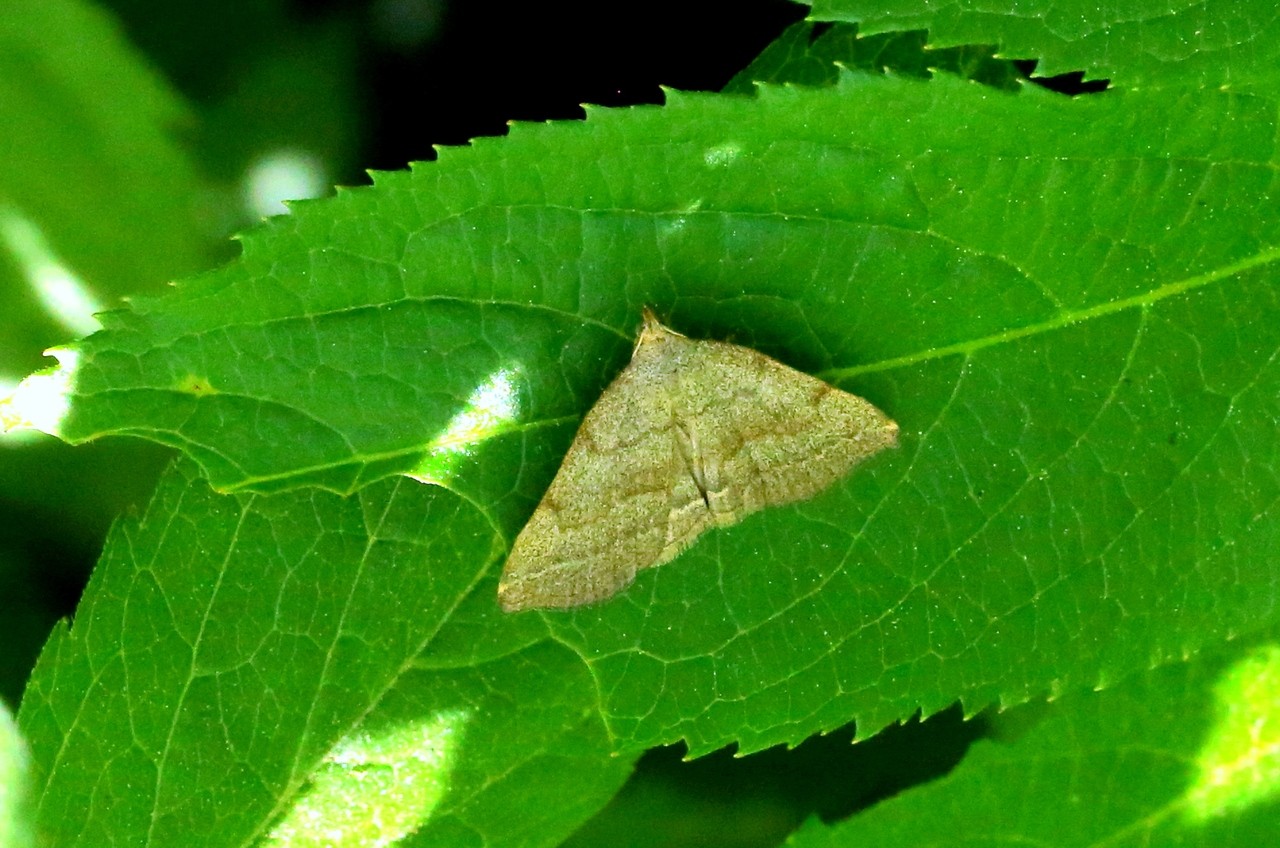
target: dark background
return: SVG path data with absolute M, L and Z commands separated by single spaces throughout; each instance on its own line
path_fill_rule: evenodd
M 151 0 L 115 0 L 107 4 L 119 15 L 128 35 L 196 107 L 215 108 L 245 82 L 246 68 L 278 52 L 304 54 L 344 78 L 334 86 L 334 98 L 353 97 L 360 121 L 353 168 L 339 175 L 360 182 L 360 169 L 399 169 L 408 162 L 432 158 L 431 145 L 462 145 L 475 136 L 504 134 L 506 122 L 582 118 L 581 103 L 615 106 L 661 103 L 660 85 L 689 90 L 718 90 L 789 24 L 802 19 L 808 8 L 785 0 L 658 0 L 635 4 L 450 0 L 238 0 L 214 4 L 187 4 L 177 14 Z M 340 121 L 348 106 L 333 102 L 318 107 Z M 331 131 L 345 135 L 349 127 L 331 126 Z

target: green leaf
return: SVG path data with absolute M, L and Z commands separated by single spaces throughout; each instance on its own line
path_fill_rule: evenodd
M 99 4 L 77 0 L 8 0 L 0 17 L 0 397 L 28 371 L 40 366 L 42 350 L 99 327 L 92 315 L 128 294 L 160 290 L 170 279 L 204 266 L 209 261 L 210 236 L 197 215 L 198 179 L 177 135 L 189 127 L 190 115 L 171 89 L 149 69 Z M 0 446 L 0 499 L 7 519 L 0 543 L 0 595 L 3 599 L 4 647 L 0 661 L 0 695 L 15 703 L 51 623 L 68 609 L 67 591 L 83 581 L 112 519 L 127 505 L 146 498 L 165 461 L 154 444 L 104 445 L 77 451 L 47 438 Z
M 1004 9 L 974 0 L 956 0 L 944 3 L 922 3 L 917 0 L 813 0 L 811 20 L 857 23 L 863 35 L 927 28 L 932 45 L 945 48 L 957 45 L 998 43 L 1002 57 L 1038 59 L 1037 74 L 1048 76 L 1083 70 L 1086 78 L 1109 77 L 1117 87 L 1132 88 L 1186 86 L 1196 88 L 1274 82 L 1280 63 L 1280 10 L 1267 0 L 1208 0 L 1201 2 L 1099 4 L 1093 0 L 1029 0 Z
M 1280 788 L 1280 648 L 1272 641 L 1240 647 L 1137 676 L 1117 687 L 1100 693 L 1074 693 L 1051 706 L 1018 709 L 999 719 L 1008 738 L 976 743 L 962 765 L 946 778 L 904 794 L 831 828 L 812 820 L 787 843 L 790 848 L 837 848 L 841 846 L 929 846 L 1035 844 L 1065 846 L 1127 845 L 1250 846 L 1271 843 L 1275 833 L 1275 804 Z
M 893 32 L 864 37 L 855 26 L 800 22 L 790 27 L 724 88 L 728 93 L 753 93 L 757 82 L 790 83 L 814 86 L 835 84 L 840 79 L 840 66 L 873 72 L 890 71 L 926 78 L 939 71 L 948 72 L 998 88 L 1012 91 L 1018 88 L 1022 76 L 1011 62 L 992 58 L 993 48 L 968 45 L 947 49 L 930 49 L 926 31 Z
M 0 700 L 0 844 L 14 848 L 26 848 L 32 844 L 32 825 L 28 800 L 29 788 L 28 753 L 12 714 L 4 702 Z
M 174 94 L 144 66 L 100 8 L 74 0 L 11 0 L 0 18 L 0 142 L 4 163 L 0 175 L 0 374 L 16 376 L 38 363 L 41 349 L 89 330 L 90 315 L 122 295 L 154 290 L 177 274 L 188 274 L 208 260 L 195 213 L 196 180 L 192 168 L 172 136 L 176 126 L 188 116 Z M 78 305 L 77 292 L 86 292 L 84 305 Z M 59 319 L 59 308 L 71 315 Z
M 314 206 L 248 239 L 245 260 L 122 314 L 83 344 L 68 436 L 133 432 L 185 447 L 219 487 L 244 488 L 315 482 L 343 491 L 421 463 L 478 386 L 504 373 L 517 389 L 518 415 L 455 470 L 454 482 L 511 538 L 553 472 L 576 419 L 623 362 L 640 305 L 651 302 L 681 331 L 746 343 L 867 397 L 901 422 L 903 447 L 812 502 L 767 512 L 704 539 L 676 563 L 643 576 L 622 601 L 548 619 L 592 668 L 616 744 L 628 751 L 685 738 L 695 754 L 735 741 L 750 751 L 857 720 L 864 731 L 963 699 L 972 707 L 1113 680 L 1270 621 L 1272 604 L 1276 452 L 1278 318 L 1271 279 L 1280 241 L 1276 218 L 1256 215 L 1273 192 L 1275 112 L 1263 99 L 1210 90 L 1194 94 L 1130 93 L 1074 102 L 1036 89 L 1008 95 L 940 76 L 932 81 L 849 77 L 830 90 L 765 89 L 758 99 L 674 95 L 667 108 L 597 113 L 585 124 L 516 128 L 511 138 L 445 153 L 441 162 Z M 1028 656 L 1027 647 L 1075 640 L 1096 633 L 1072 651 Z
M 538 619 L 510 620 L 493 608 L 494 581 L 486 569 L 500 553 L 492 527 L 474 507 L 447 491 L 405 480 L 381 482 L 348 499 L 315 492 L 272 496 L 215 494 L 184 465 L 168 472 L 145 516 L 117 525 L 71 627 L 59 626 L 40 658 L 19 716 L 33 750 L 37 826 L 49 844 L 246 844 L 271 832 L 304 842 L 310 826 L 325 834 L 344 826 L 392 840 L 416 828 L 427 844 L 553 844 L 614 793 L 631 760 L 611 757 L 586 670 L 564 647 L 549 641 Z M 317 820 L 291 811 L 296 804 L 326 814 Z M 380 773 L 398 777 L 389 793 Z M 355 820 L 340 822 L 334 803 Z

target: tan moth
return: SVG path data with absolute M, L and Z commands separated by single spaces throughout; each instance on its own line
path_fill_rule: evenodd
M 587 414 L 545 496 L 514 543 L 497 592 L 504 611 L 572 607 L 609 598 L 633 582 L 638 570 L 668 563 L 708 529 L 732 525 L 762 508 L 808 499 L 837 481 L 856 465 L 897 442 L 898 425 L 870 403 L 748 348 L 724 342 L 692 340 L 666 327 L 647 308 L 631 361 Z

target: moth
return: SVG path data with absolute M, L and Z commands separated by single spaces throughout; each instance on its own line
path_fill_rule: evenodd
M 548 491 L 513 544 L 497 592 L 504 611 L 572 607 L 609 598 L 633 582 L 637 571 L 668 563 L 710 528 L 730 526 L 762 508 L 808 499 L 845 476 L 854 466 L 897 443 L 898 425 L 869 402 L 750 349 L 726 342 L 694 340 L 665 327 L 647 307 L 632 359 L 586 415 Z

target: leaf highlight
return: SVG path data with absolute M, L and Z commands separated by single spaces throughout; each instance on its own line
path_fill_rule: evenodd
M 1219 720 L 1203 748 L 1198 761 L 1199 778 L 1189 794 L 1188 814 L 1193 819 L 1203 821 L 1234 813 L 1280 796 L 1280 646 L 1269 645 L 1244 658 L 1226 672 L 1215 689 L 1219 705 Z

